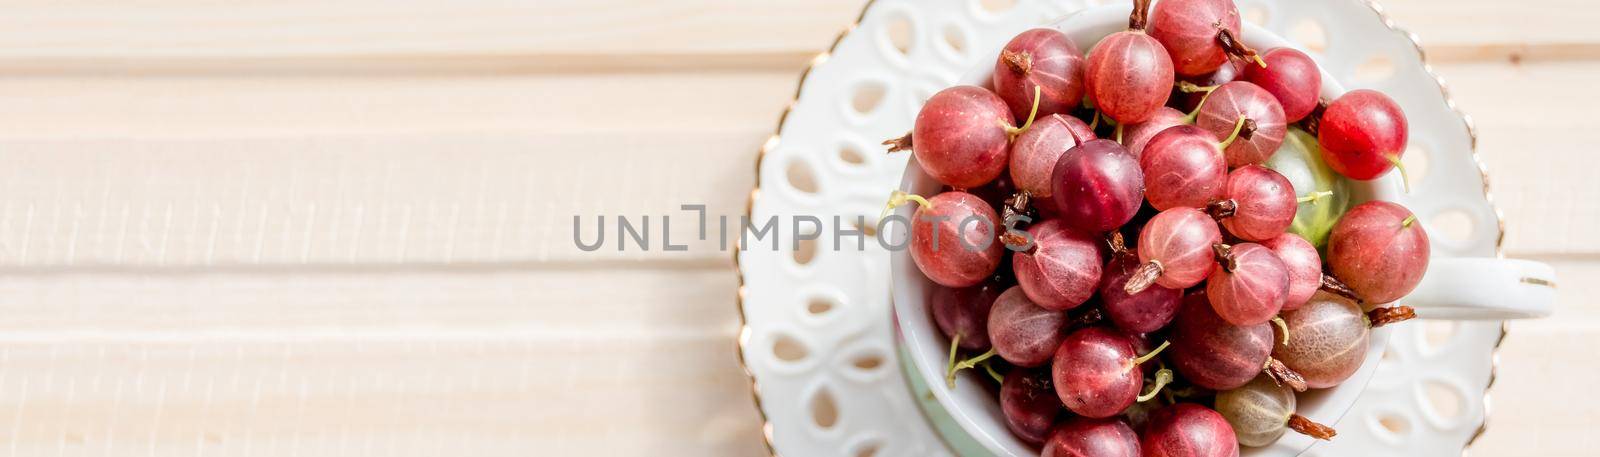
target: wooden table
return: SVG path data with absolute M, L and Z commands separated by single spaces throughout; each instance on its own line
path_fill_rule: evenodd
M 734 273 L 728 256 L 697 242 L 686 252 L 579 252 L 568 238 L 574 214 L 663 214 L 686 202 L 705 202 L 712 216 L 741 213 L 758 147 L 771 132 L 804 64 L 858 14 L 863 0 L 452 0 L 147 0 L 14 0 L 0 11 L 0 230 L 0 452 L 9 455 L 755 455 L 764 453 L 747 383 L 735 357 Z M 1591 144 L 1600 120 L 1587 106 L 1600 106 L 1600 6 L 1586 0 L 1388 0 L 1395 19 L 1419 34 L 1461 105 L 1476 118 L 1497 201 L 1508 217 L 1507 253 L 1557 264 L 1563 293 L 1555 319 L 1512 324 L 1493 398 L 1493 423 L 1473 455 L 1593 455 L 1600 446 L 1595 339 L 1600 336 L 1600 161 Z

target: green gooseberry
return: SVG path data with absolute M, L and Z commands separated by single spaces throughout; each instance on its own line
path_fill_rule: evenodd
M 1263 164 L 1287 177 L 1300 201 L 1296 215 L 1288 231 L 1304 238 L 1320 249 L 1325 247 L 1328 235 L 1349 204 L 1349 182 L 1322 161 L 1317 138 L 1299 128 L 1290 128 L 1281 147 Z

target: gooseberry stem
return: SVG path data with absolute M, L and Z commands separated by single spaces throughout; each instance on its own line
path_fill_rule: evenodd
M 1411 193 L 1410 180 L 1407 171 L 1398 154 L 1385 154 L 1384 158 L 1396 168 L 1400 172 L 1406 193 Z
M 1137 402 L 1144 402 L 1154 398 L 1173 380 L 1173 374 L 1170 369 L 1162 368 L 1155 375 L 1155 380 L 1154 385 L 1149 392 L 1139 395 L 1136 399 Z
M 989 375 L 993 379 L 998 383 L 1004 384 L 1004 375 L 1000 374 L 994 370 L 992 361 L 985 361 L 982 365 L 985 370 Z
M 1123 140 L 1124 124 L 1117 124 L 1115 130 L 1115 139 L 1118 144 L 1125 144 Z
M 888 146 L 887 152 L 890 153 L 898 152 L 908 150 L 912 150 L 914 145 L 912 132 L 907 132 L 906 134 L 900 137 L 886 140 L 880 144 Z
M 1291 414 L 1287 424 L 1289 428 L 1299 433 L 1321 440 L 1329 440 L 1337 435 L 1337 431 L 1331 427 L 1315 422 L 1303 416 L 1296 414 Z
M 1212 246 L 1216 260 L 1219 262 L 1221 268 L 1226 272 L 1232 272 L 1238 268 L 1238 260 L 1231 254 L 1232 246 L 1227 244 L 1217 243 Z
M 1334 193 L 1331 191 L 1318 191 L 1298 198 L 1296 203 L 1310 203 L 1315 204 L 1326 198 L 1331 197 Z
M 1219 220 L 1231 217 L 1236 214 L 1238 205 L 1236 200 L 1230 199 L 1225 199 L 1212 202 L 1207 205 L 1205 211 L 1215 219 Z
M 1181 92 L 1188 93 L 1205 92 L 1209 94 L 1220 86 L 1215 85 L 1207 86 L 1202 86 L 1186 81 L 1179 81 L 1174 84 Z
M 1108 247 L 1111 251 L 1113 256 L 1129 254 L 1123 234 L 1119 231 L 1113 231 L 1108 234 L 1106 239 Z
M 1402 228 L 1409 228 L 1416 220 L 1415 213 L 1407 216 L 1401 223 Z
M 1159 260 L 1152 260 L 1140 266 L 1125 284 L 1124 289 L 1128 294 L 1136 294 L 1146 289 L 1155 283 L 1158 278 L 1164 273 L 1164 267 Z
M 1358 304 L 1364 302 L 1350 287 L 1331 275 L 1323 274 L 1321 281 L 1320 289 L 1324 290 L 1354 301 Z
M 933 204 L 923 197 L 902 191 L 897 190 L 892 192 L 885 209 L 880 215 L 880 219 L 885 217 L 897 207 L 909 202 L 913 201 L 917 203 L 924 209 L 933 209 Z
M 946 369 L 948 379 L 953 379 L 953 375 L 955 364 L 961 338 L 961 334 L 957 333 L 951 342 L 950 346 Z M 953 387 L 953 381 L 949 384 Z
M 1248 119 L 1245 115 L 1241 114 L 1231 134 L 1219 144 L 1219 150 L 1226 150 L 1235 140 L 1239 138 L 1241 133 L 1244 129 Z
M 997 354 L 992 347 L 990 350 L 978 356 L 960 361 L 952 365 L 947 373 L 946 381 L 949 388 L 954 388 L 955 384 L 955 376 L 959 371 L 976 367 L 978 364 L 991 358 Z M 955 360 L 952 356 L 951 361 Z
M 1152 359 L 1158 355 L 1168 347 L 1171 345 L 1170 341 L 1165 341 L 1155 349 L 1137 358 L 1133 359 L 1133 366 L 1136 367 Z
M 1286 347 L 1289 346 L 1289 329 L 1284 319 L 1280 316 L 1276 316 L 1270 320 L 1277 326 L 1282 333 L 1281 344 Z
M 1028 191 L 1022 190 L 1008 198 L 1002 208 L 1002 223 L 1009 229 L 999 235 L 998 239 L 1009 247 L 1019 250 L 1028 248 L 1031 243 L 1031 239 L 1012 231 L 1019 220 L 1023 220 L 1030 205 L 1031 195 Z
M 1002 120 L 1002 124 L 1005 125 L 1010 139 L 1014 139 L 1029 129 L 1034 121 L 1037 114 L 1041 98 L 1041 87 L 1036 85 L 1034 88 L 1034 95 L 1031 110 L 1029 116 L 1025 122 L 1021 127 L 1011 127 Z
M 1091 122 L 1088 127 L 1091 132 L 1095 131 L 1099 125 L 1100 119 L 1102 115 L 1097 109 L 1093 114 L 1093 118 Z
M 1147 24 L 1149 9 L 1154 0 L 1134 0 L 1133 10 L 1130 15 L 1128 30 L 1143 31 Z
M 1016 52 L 1018 51 L 1004 50 L 1001 54 L 1001 59 L 1007 66 L 1012 71 L 1018 75 L 1026 75 L 1031 71 L 1032 65 L 1032 57 L 1030 52 L 1026 51 Z
M 1183 119 L 1183 123 L 1190 125 L 1195 123 L 1203 107 L 1208 101 L 1210 96 L 1214 94 L 1215 89 L 1221 86 L 1199 86 L 1186 82 L 1180 82 L 1179 87 L 1181 91 L 1186 85 L 1204 93 L 1200 101 L 1193 110 L 1186 114 Z M 1184 91 L 1188 94 L 1193 92 Z
M 1307 391 L 1308 387 L 1304 379 L 1300 374 L 1289 368 L 1280 361 L 1275 358 L 1269 358 L 1263 369 L 1265 372 L 1277 385 L 1282 386 L 1286 385 L 1297 392 L 1302 392 Z
M 1219 26 L 1218 31 L 1217 39 L 1228 54 L 1233 56 L 1252 60 L 1262 68 L 1267 68 L 1267 65 L 1255 50 L 1250 48 L 1242 43 L 1231 31 Z
M 1409 306 L 1394 306 L 1390 307 L 1381 307 L 1375 308 L 1366 314 L 1373 328 L 1404 321 L 1416 318 L 1415 309 Z

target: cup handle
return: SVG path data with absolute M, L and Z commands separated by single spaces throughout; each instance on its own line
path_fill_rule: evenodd
M 1451 320 L 1500 320 L 1544 317 L 1552 314 L 1556 293 L 1555 268 L 1543 263 L 1525 260 L 1496 258 L 1436 258 L 1432 259 L 1418 287 L 1398 303 L 1415 307 L 1420 318 Z

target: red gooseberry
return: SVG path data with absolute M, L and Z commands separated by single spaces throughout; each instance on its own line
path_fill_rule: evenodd
M 1168 101 L 1175 78 L 1172 61 L 1163 45 L 1145 32 L 1151 0 L 1134 0 L 1134 7 L 1130 17 L 1128 30 L 1115 33 L 1101 40 L 1089 53 L 1085 79 L 1089 99 L 1098 110 L 1122 125 L 1144 122 Z
M 1208 408 L 1191 403 L 1177 403 L 1152 413 L 1141 438 L 1141 447 L 1144 457 L 1238 457 L 1239 446 L 1233 429 L 1223 416 Z
M 1234 81 L 1222 85 L 1213 90 L 1199 109 L 1196 125 L 1210 131 L 1219 138 L 1228 137 L 1242 116 L 1246 123 L 1238 135 L 1239 140 L 1231 142 L 1224 150 L 1229 167 L 1261 163 L 1271 156 L 1281 145 L 1287 132 L 1287 124 L 1283 109 L 1277 99 L 1269 93 L 1252 83 L 1243 81 Z
M 1176 74 L 1183 76 L 1199 76 L 1213 72 L 1227 62 L 1230 54 L 1253 60 L 1257 57 L 1255 51 L 1248 48 L 1239 41 L 1241 22 L 1239 11 L 1232 0 L 1162 0 L 1156 4 L 1151 13 L 1149 33 L 1160 42 L 1171 55 Z
M 1004 246 L 996 240 L 1000 222 L 993 208 L 976 196 L 965 192 L 952 191 L 939 194 L 929 199 L 897 192 L 891 198 L 890 207 L 916 200 L 920 204 L 911 221 L 910 257 L 927 278 L 942 286 L 959 288 L 977 285 L 995 272 L 1004 256 Z
M 1076 307 L 1087 301 L 1093 295 L 1102 274 L 1101 254 L 1099 244 L 1093 236 L 1065 225 L 1060 218 L 1056 218 L 1028 227 L 1034 243 L 1030 249 L 1013 253 L 1012 268 L 1022 289 L 1033 302 L 1046 309 L 1062 311 Z
M 1141 457 L 1139 437 L 1130 426 L 1118 419 L 1093 419 L 1078 417 L 1065 421 L 1052 433 L 1041 452 L 1041 457 Z
M 1399 299 L 1415 289 L 1427 268 L 1430 255 L 1430 247 L 1428 235 L 1414 215 L 1401 205 L 1382 201 L 1369 201 L 1347 211 L 1335 225 L 1330 233 L 1327 251 L 1327 262 L 1333 275 L 1341 280 L 1363 300 L 1374 303 L 1388 303 Z
M 1102 327 L 1089 327 L 1072 332 L 1062 342 L 1054 357 L 1053 376 L 1056 392 L 1067 409 L 1081 416 L 1093 418 L 1109 418 L 1117 415 L 1134 403 L 1154 397 L 1157 389 L 1141 397 L 1144 379 L 1140 365 L 1155 357 L 1166 345 L 1142 356 L 1136 353 L 1133 339 L 1125 334 Z M 1164 383 L 1158 381 L 1157 390 Z M 1170 371 L 1165 377 L 1170 381 Z
M 1293 123 L 1301 120 L 1313 112 L 1318 103 L 1322 86 L 1321 73 L 1317 65 L 1310 56 L 1296 49 L 1286 47 L 1272 48 L 1261 55 L 1267 66 L 1250 66 L 1245 69 L 1243 79 L 1253 83 L 1270 93 L 1280 102 L 1287 122 Z
M 1018 34 L 1003 48 L 995 66 L 992 79 L 995 91 L 1011 108 L 1014 119 L 1025 119 L 1030 117 L 1035 91 L 1039 90 L 1038 116 L 1069 112 L 1080 106 L 1084 96 L 1083 74 L 1085 61 L 1078 47 L 1066 34 L 1052 28 L 1036 28 Z
M 1214 245 L 1220 265 L 1208 278 L 1206 288 L 1210 303 L 1217 314 L 1231 324 L 1242 326 L 1264 323 L 1274 318 L 1283 307 L 1289 292 L 1289 276 L 1287 266 L 1269 249 L 1256 243 L 1241 243 L 1229 246 L 1222 244 Z
M 1380 92 L 1363 89 L 1348 92 L 1328 105 L 1318 123 L 1318 139 L 1324 161 L 1337 172 L 1351 179 L 1370 180 L 1381 176 L 1399 164 L 1408 142 L 1408 122 L 1403 111 L 1392 99 Z

